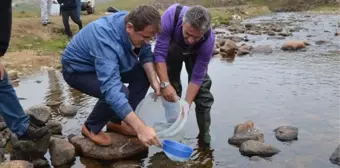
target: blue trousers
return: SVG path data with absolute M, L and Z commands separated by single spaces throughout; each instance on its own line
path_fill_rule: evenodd
M 110 106 L 105 100 L 103 95 L 100 90 L 100 84 L 97 78 L 96 73 L 82 73 L 74 72 L 70 73 L 63 69 L 63 76 L 65 81 L 73 88 L 81 92 L 99 99 L 85 122 L 85 126 L 91 131 L 96 134 L 100 132 L 109 120 L 115 123 L 120 123 L 121 119 L 117 117 L 115 113 Z M 142 100 L 145 96 L 149 88 L 150 84 L 148 80 L 147 76 L 144 70 L 140 64 L 137 64 L 131 71 L 121 74 L 121 81 L 130 85 L 127 87 L 123 85 L 120 91 L 124 93 L 128 99 L 131 106 L 135 110 L 137 106 Z
M 20 136 L 24 134 L 29 124 L 29 117 L 24 111 L 19 101 L 15 91 L 8 77 L 7 73 L 6 73 L 3 80 L 0 80 L 0 114 L 3 118 L 9 129 L 18 136 Z

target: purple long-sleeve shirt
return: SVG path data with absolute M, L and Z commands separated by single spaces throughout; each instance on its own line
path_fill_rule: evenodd
M 168 55 L 168 50 L 171 38 L 172 32 L 175 31 L 174 34 L 176 40 L 184 41 L 182 30 L 182 19 L 186 10 L 189 8 L 187 6 L 183 6 L 182 10 L 178 18 L 178 21 L 175 30 L 173 25 L 174 23 L 176 7 L 180 4 L 173 4 L 164 12 L 161 19 L 162 21 L 161 26 L 162 24 L 162 31 L 156 37 L 156 42 L 154 50 L 155 61 L 156 63 L 161 62 L 166 62 L 166 58 Z M 201 85 L 208 69 L 208 65 L 213 55 L 213 53 L 215 38 L 212 28 L 211 29 L 209 38 L 204 41 L 201 45 L 198 51 L 197 59 L 196 60 L 192 74 L 191 81 L 199 86 Z

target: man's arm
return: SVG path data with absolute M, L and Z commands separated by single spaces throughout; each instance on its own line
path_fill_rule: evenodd
M 140 60 L 141 65 L 143 65 L 143 67 L 147 75 L 149 81 L 151 85 L 154 83 L 158 82 L 157 78 L 157 74 L 155 70 L 154 61 L 154 56 L 151 50 L 151 45 L 149 44 L 148 43 L 144 50 L 143 48 L 143 53 L 141 53 Z
M 154 51 L 156 67 L 156 71 L 159 78 L 161 82 L 169 82 L 168 75 L 167 71 L 166 58 L 168 54 L 168 50 L 171 38 L 171 35 L 174 30 L 173 29 L 174 15 L 176 6 L 174 5 L 173 5 L 167 9 L 163 14 L 161 19 L 162 21 L 161 25 L 162 27 L 162 31 L 156 35 L 156 42 Z
M 202 45 L 199 50 L 198 54 L 193 70 L 191 77 L 191 81 L 189 83 L 187 90 L 185 99 L 188 104 L 191 105 L 196 96 L 197 95 L 201 85 L 202 85 L 204 78 L 206 75 L 208 67 L 208 65 L 213 55 L 213 53 L 215 38 L 213 31 L 212 29 L 209 38 Z
M 5 55 L 9 45 L 11 33 L 12 17 L 12 6 L 11 8 L 12 1 L 10 0 L 3 0 L 1 1 L 0 12 L 0 20 L 2 24 L 2 26 L 0 26 L 0 57 L 4 55 Z

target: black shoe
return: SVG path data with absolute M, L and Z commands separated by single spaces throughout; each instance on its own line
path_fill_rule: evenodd
M 45 135 L 49 133 L 49 131 L 47 127 L 46 126 L 42 127 L 35 126 L 34 124 L 30 123 L 26 131 L 22 136 L 18 137 L 19 140 L 36 140 L 41 138 Z

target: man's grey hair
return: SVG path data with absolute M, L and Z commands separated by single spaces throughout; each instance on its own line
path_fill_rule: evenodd
M 200 5 L 190 6 L 189 8 L 186 12 L 183 18 L 183 23 L 187 23 L 191 25 L 194 28 L 199 30 L 203 33 L 204 33 L 209 30 L 211 21 L 211 16 L 209 12 L 208 12 L 206 8 Z

